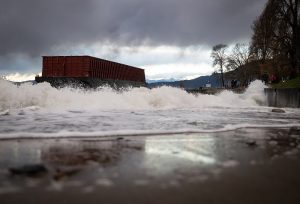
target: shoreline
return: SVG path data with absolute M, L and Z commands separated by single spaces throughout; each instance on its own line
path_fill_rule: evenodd
M 0 133 L 0 141 L 19 140 L 42 140 L 65 139 L 77 139 L 90 138 L 94 139 L 109 138 L 132 137 L 149 137 L 164 136 L 189 134 L 206 134 L 223 133 L 245 129 L 276 129 L 300 128 L 300 123 L 292 123 L 294 124 L 274 125 L 229 125 L 229 127 L 225 127 L 220 129 L 208 130 L 189 130 L 167 131 L 133 131 L 126 133 L 117 133 L 111 134 L 104 132 L 67 132 L 68 136 L 61 134 L 60 132 L 56 133 L 46 133 L 46 137 L 41 135 L 45 133 L 19 133 L 7 134 L 12 136 L 6 137 L 1 137 L 1 135 L 5 135 L 5 133 Z M 32 136 L 20 136 L 26 134 L 30 135 Z M 47 136 L 47 135 L 56 135 L 54 136 Z

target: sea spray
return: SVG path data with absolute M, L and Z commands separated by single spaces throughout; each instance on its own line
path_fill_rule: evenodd
M 89 90 L 69 88 L 68 87 L 59 89 L 53 88 L 47 83 L 43 83 L 35 85 L 29 84 L 23 84 L 19 86 L 7 81 L 0 80 L 0 110 L 24 108 L 35 106 L 47 109 L 68 110 L 68 109 L 99 110 L 158 110 L 180 108 L 222 107 L 242 107 L 257 106 L 263 104 L 265 100 L 264 91 L 265 85 L 259 81 L 252 82 L 248 89 L 242 94 L 237 94 L 230 91 L 224 91 L 217 95 L 205 95 L 201 94 L 197 95 L 190 94 L 181 89 L 172 87 L 161 87 L 152 89 L 142 88 L 134 88 L 120 92 L 108 87 L 102 87 L 98 89 Z
M 300 110 L 285 108 L 286 113 L 278 117 L 278 113 L 272 113 L 272 108 L 260 105 L 265 101 L 264 90 L 265 86 L 259 81 L 254 81 L 244 93 L 239 94 L 226 90 L 216 95 L 190 94 L 180 88 L 162 87 L 153 89 L 141 88 L 133 88 L 128 90 L 118 91 L 108 87 L 102 87 L 90 90 L 69 88 L 56 89 L 45 83 L 35 85 L 25 84 L 18 86 L 8 81 L 0 80 L 0 139 L 25 138 L 47 138 L 80 137 L 126 136 L 173 134 L 195 133 L 200 134 L 234 130 L 241 128 L 300 127 L 299 120 Z

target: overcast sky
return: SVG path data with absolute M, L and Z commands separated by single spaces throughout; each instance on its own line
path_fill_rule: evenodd
M 0 0 L 0 74 L 18 76 L 35 74 L 41 72 L 41 55 L 90 55 L 144 68 L 148 79 L 175 78 L 190 78 L 211 73 L 213 69 L 211 65 L 210 52 L 212 46 L 219 43 L 232 44 L 238 42 L 247 42 L 251 37 L 251 26 L 256 17 L 261 13 L 266 1 L 260 0 L 132 0 Z

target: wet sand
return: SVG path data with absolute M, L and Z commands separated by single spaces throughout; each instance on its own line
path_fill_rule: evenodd
M 270 203 L 300 203 L 300 128 L 272 129 L 256 129 L 252 128 L 218 133 L 121 137 L 53 139 L 36 140 L 6 140 L 0 141 L 0 203 L 144 203 Z M 31 165 L 37 165 L 46 169 L 29 173 Z M 22 172 L 17 173 L 11 170 L 16 169 Z M 22 168 L 25 164 L 27 168 Z

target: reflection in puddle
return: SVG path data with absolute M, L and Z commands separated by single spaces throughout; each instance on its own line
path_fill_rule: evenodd
M 175 149 L 171 150 L 173 149 L 167 149 L 163 150 L 158 148 L 149 147 L 146 152 L 148 154 L 154 154 L 168 156 L 172 156 L 177 158 L 178 159 L 184 159 L 189 160 L 193 162 L 202 162 L 206 164 L 213 164 L 215 163 L 215 159 L 207 156 L 196 154 L 198 153 L 187 151 L 182 151 L 179 153 L 176 151 L 180 149 L 173 148 Z M 175 151 L 176 153 L 173 152 Z
M 132 137 L 106 138 L 98 139 L 92 138 L 49 140 L 13 140 L 0 142 L 0 195 L 16 191 L 16 186 L 23 191 L 30 188 L 39 189 L 40 186 L 47 191 L 64 191 L 70 188 L 78 188 L 83 193 L 95 192 L 100 188 L 115 188 L 120 186 L 151 187 L 155 185 L 161 188 L 178 188 L 190 183 L 197 184 L 221 178 L 223 173 L 238 170 L 242 172 L 246 169 L 261 168 L 264 164 L 264 168 L 269 168 L 273 161 L 274 156 L 285 161 L 287 157 L 292 158 L 298 158 L 299 152 L 300 138 L 298 129 L 293 130 L 285 129 L 278 130 L 258 129 L 243 129 L 219 133 L 177 135 L 165 135 L 142 137 Z M 19 167 L 18 170 L 27 171 L 36 169 L 35 163 L 47 168 L 47 172 L 36 178 L 30 178 L 24 174 L 20 176 L 14 175 L 8 171 L 11 167 Z M 25 169 L 21 166 L 28 165 Z
M 29 163 L 40 163 L 41 153 L 40 143 L 33 142 L 29 143 L 25 143 L 16 141 L 10 141 L 6 142 L 1 142 L 0 145 L 0 169 L 14 166 L 25 165 Z
M 167 156 L 173 157 L 176 159 L 180 159 L 187 160 L 193 162 L 200 162 L 204 164 L 215 164 L 216 162 L 214 155 L 212 146 L 214 146 L 214 138 L 210 138 L 205 140 L 204 139 L 199 142 L 199 140 L 188 139 L 168 140 L 162 143 L 162 139 L 158 140 L 151 139 L 147 139 L 146 146 L 145 150 L 146 154 L 154 155 Z
M 179 171 L 184 167 L 188 166 L 191 168 L 202 169 L 202 167 L 206 167 L 214 165 L 218 162 L 215 153 L 215 138 L 211 137 L 201 136 L 201 139 L 197 138 L 193 136 L 183 135 L 185 136 L 172 136 L 172 138 L 169 137 L 149 138 L 146 139 L 145 150 L 145 156 L 143 160 L 143 165 L 148 171 L 153 176 L 160 176 Z

